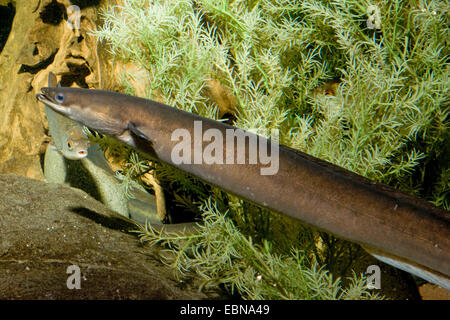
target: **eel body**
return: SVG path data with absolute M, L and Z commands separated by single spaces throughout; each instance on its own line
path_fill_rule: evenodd
M 246 132 L 226 124 L 177 109 L 154 101 L 108 91 L 73 88 L 42 88 L 42 93 L 36 97 L 56 111 L 97 131 L 109 135 L 162 161 L 175 166 L 231 193 L 264 207 L 290 216 L 342 238 L 358 243 L 377 256 L 396 260 L 401 264 L 414 265 L 416 269 L 425 271 L 417 274 L 450 290 L 450 213 L 426 202 L 360 176 L 349 171 L 301 152 L 265 139 L 250 132 Z M 233 137 L 223 142 L 220 152 L 224 159 L 223 163 L 206 161 L 205 151 L 211 149 L 212 137 L 226 137 L 230 132 L 234 133 Z M 264 151 L 277 156 L 278 163 L 271 167 L 259 157 L 255 163 L 251 163 L 255 143 L 237 144 L 238 139 L 257 141 L 256 152 Z M 174 159 L 174 152 L 180 145 L 180 140 L 186 133 L 192 137 L 189 143 L 190 162 L 184 163 Z M 238 159 L 243 155 L 245 163 L 227 162 L 226 159 Z M 433 280 L 424 273 L 431 273 L 440 281 Z M 262 174 L 264 169 L 269 170 L 273 174 Z M 202 153 L 204 158 L 194 157 Z

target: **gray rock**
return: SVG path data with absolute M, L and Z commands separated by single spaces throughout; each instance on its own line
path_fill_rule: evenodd
M 172 269 L 160 263 L 158 248 L 141 247 L 135 235 L 122 232 L 136 228 L 129 220 L 110 210 L 83 191 L 64 185 L 44 182 L 15 175 L 0 175 L 0 274 L 0 299 L 194 299 L 217 298 L 216 294 L 199 293 L 196 285 L 182 283 L 175 280 Z M 81 289 L 67 289 L 67 280 L 70 275 L 65 272 L 70 265 L 78 265 L 81 270 Z

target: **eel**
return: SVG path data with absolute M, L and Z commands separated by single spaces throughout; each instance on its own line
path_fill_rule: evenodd
M 97 145 L 90 145 L 87 137 L 83 130 L 83 125 L 64 116 L 54 111 L 46 105 L 45 110 L 49 125 L 49 132 L 53 139 L 46 152 L 44 165 L 45 169 L 44 173 L 48 182 L 65 183 L 67 172 L 67 165 L 62 157 L 71 160 L 80 160 L 82 164 L 88 171 L 92 179 L 95 184 L 103 202 L 107 207 L 117 212 L 123 216 L 130 217 L 140 223 L 144 224 L 149 220 L 154 226 L 162 223 L 156 214 L 157 210 L 154 196 L 150 195 L 146 192 L 137 184 L 133 185 L 134 189 L 132 193 L 135 198 L 129 199 L 123 194 L 120 183 L 115 174 L 110 168 L 103 154 Z M 56 76 L 51 72 L 48 73 L 48 86 L 58 87 Z
M 450 290 L 450 212 L 433 206 L 427 202 L 370 180 L 337 166 L 299 151 L 229 125 L 174 108 L 154 101 L 115 92 L 77 88 L 66 88 L 44 87 L 36 97 L 55 111 L 94 130 L 110 136 L 148 154 L 152 157 L 172 165 L 230 193 L 268 209 L 285 214 L 336 236 L 359 244 L 375 257 Z M 211 161 L 204 152 L 211 149 L 212 136 L 229 138 L 216 152 L 233 161 Z M 276 163 L 267 168 L 268 160 L 260 156 L 257 162 L 252 162 L 254 151 L 260 155 L 270 150 Z M 186 139 L 182 160 L 174 156 L 174 150 L 180 150 L 181 137 L 194 136 L 190 141 Z M 251 141 L 259 141 L 255 148 Z M 183 161 L 193 157 L 193 161 Z M 243 158 L 245 162 L 235 162 Z M 244 144 L 238 141 L 249 141 Z

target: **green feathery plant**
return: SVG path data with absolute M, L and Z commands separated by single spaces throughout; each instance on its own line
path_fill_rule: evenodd
M 378 294 L 373 294 L 367 288 L 364 278 L 353 276 L 350 283 L 345 289 L 341 286 L 340 279 L 333 280 L 333 276 L 314 262 L 308 262 L 305 254 L 300 249 L 293 249 L 290 255 L 280 255 L 273 252 L 270 242 L 264 241 L 260 244 L 253 243 L 252 238 L 246 236 L 240 232 L 226 215 L 221 213 L 210 198 L 199 208 L 203 212 L 204 224 L 199 225 L 199 233 L 194 235 L 182 235 L 174 233 L 158 232 L 149 225 L 143 226 L 138 231 L 141 241 L 166 247 L 165 262 L 179 271 L 180 276 L 186 276 L 189 272 L 193 272 L 203 280 L 202 287 L 215 287 L 222 284 L 233 293 L 236 289 L 246 299 L 324 299 L 328 300 L 341 299 L 372 299 L 379 298 Z
M 446 1 L 425 1 L 289 0 L 240 1 L 236 0 L 158 1 L 124 0 L 122 6 L 111 6 L 103 12 L 104 25 L 94 32 L 118 61 L 133 62 L 141 72 L 122 75 L 127 93 L 135 93 L 131 80 L 145 84 L 145 98 L 154 99 L 219 121 L 224 108 L 231 114 L 237 127 L 265 132 L 278 128 L 281 143 L 326 160 L 377 181 L 382 182 L 416 195 L 449 210 L 449 171 L 448 84 L 448 12 Z M 336 264 L 344 256 L 357 257 L 355 246 L 242 201 L 164 164 L 152 163 L 155 175 L 168 189 L 173 191 L 179 204 L 193 209 L 193 202 L 203 203 L 199 211 L 205 221 L 202 236 L 173 247 L 177 271 L 194 271 L 209 283 L 223 283 L 248 298 L 326 298 L 369 297 L 361 285 L 363 278 L 352 275 L 346 290 L 324 270 L 324 265 L 336 275 L 349 275 L 347 267 Z M 130 177 L 137 178 L 133 173 L 148 169 L 146 163 L 132 160 L 130 152 L 118 151 L 129 164 Z M 211 97 L 213 87 L 222 89 L 233 97 L 231 105 L 223 105 Z M 148 241 L 177 243 L 177 239 L 164 239 L 144 228 L 141 235 Z M 327 95 L 323 88 L 332 84 L 335 92 Z M 380 15 L 369 24 L 368 20 L 375 11 Z M 213 195 L 214 205 L 209 200 Z

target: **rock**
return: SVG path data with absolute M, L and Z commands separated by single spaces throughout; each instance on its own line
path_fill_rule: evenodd
M 422 300 L 450 300 L 450 291 L 435 285 L 428 283 L 426 283 L 419 287 L 419 291 L 422 298 Z
M 119 215 L 91 197 L 83 191 L 64 185 L 43 182 L 15 175 L 0 175 L 0 227 L 2 231 L 0 242 L 0 299 L 195 299 L 218 298 L 216 293 L 200 293 L 196 285 L 182 283 L 176 280 L 172 269 L 160 263 L 158 248 L 142 247 L 135 236 L 124 232 L 136 228 Z M 72 275 L 65 272 L 70 265 L 77 265 L 81 272 L 80 289 L 67 289 L 67 279 Z

